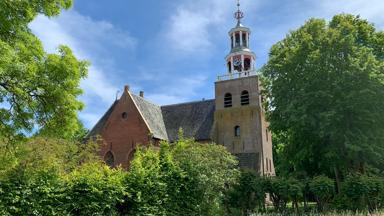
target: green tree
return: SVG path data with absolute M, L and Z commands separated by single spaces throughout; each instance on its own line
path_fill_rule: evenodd
M 89 190 L 86 198 L 99 196 L 100 190 L 104 190 L 103 194 L 112 197 L 109 200 L 103 196 L 98 197 L 101 203 L 103 202 L 104 209 L 112 208 L 114 207 L 104 205 L 110 203 L 114 200 L 119 200 L 118 196 L 111 196 L 117 194 L 120 186 L 114 178 L 120 171 L 113 173 L 101 165 L 89 167 L 89 165 L 82 166 L 82 164 L 96 164 L 99 158 L 95 155 L 96 149 L 96 144 L 91 143 L 87 144 L 79 143 L 61 139 L 31 138 L 24 145 L 20 145 L 12 151 L 3 151 L 0 147 L 0 215 L 68 215 L 64 212 L 71 212 L 70 207 L 78 207 L 86 203 L 79 197 L 74 198 L 72 197 L 79 194 L 75 192 Z M 95 203 L 90 203 L 89 208 L 96 209 L 93 205 Z M 106 193 L 105 190 L 111 190 Z M 104 183 L 112 183 L 109 185 Z M 94 191 L 90 190 L 91 187 Z
M 151 147 L 144 149 L 139 149 L 136 153 L 127 178 L 127 186 L 130 196 L 127 200 L 126 207 L 129 215 L 222 215 L 226 212 L 222 209 L 223 197 L 226 192 L 235 181 L 238 174 L 236 166 L 236 161 L 232 155 L 226 151 L 224 147 L 212 144 L 198 144 L 191 140 L 180 139 L 176 144 L 163 143 L 159 147 Z
M 287 37 L 273 46 L 270 52 L 270 59 L 263 69 L 265 94 L 268 98 L 266 106 L 271 130 L 278 134 L 282 134 L 287 138 L 284 143 L 284 156 L 293 171 L 299 172 L 303 171 L 309 176 L 324 174 L 335 177 L 339 189 L 343 172 L 356 171 L 365 172 L 366 166 L 373 166 L 382 169 L 384 157 L 384 33 L 376 31 L 373 25 L 357 16 L 343 14 L 335 16 L 329 23 L 321 19 L 311 19 L 296 31 L 292 31 Z
M 107 166 L 100 163 L 87 163 L 77 168 L 68 175 L 65 186 L 65 190 L 62 202 L 64 204 L 64 208 L 67 214 L 72 215 L 84 216 L 93 215 L 119 215 L 119 207 L 124 203 L 124 198 L 128 195 L 126 192 L 125 177 L 127 173 L 121 169 L 112 169 Z
M 77 98 L 82 92 L 79 86 L 80 80 L 87 75 L 87 62 L 77 60 L 70 49 L 65 46 L 59 46 L 57 54 L 47 54 L 44 50 L 41 42 L 27 26 L 39 13 L 50 17 L 58 15 L 62 9 L 68 9 L 72 4 L 72 0 L 35 0 L 25 1 L 3 0 L 0 3 L 0 126 L 0 139 L 4 142 L 23 136 L 23 133 L 30 133 L 35 129 L 42 129 L 46 135 L 66 138 L 73 137 L 79 128 L 77 113 L 84 106 Z
M 326 210 L 329 204 L 335 193 L 334 185 L 334 181 L 331 179 L 325 176 L 316 176 L 310 181 L 309 186 L 310 191 L 312 192 L 315 197 L 317 203 L 318 209 L 320 212 Z
M 243 170 L 237 182 L 231 189 L 227 195 L 227 198 L 226 202 L 229 207 L 237 209 L 242 212 L 242 215 L 249 215 L 255 212 L 255 210 L 259 210 L 264 211 L 265 201 L 266 195 L 266 191 L 264 187 L 264 178 L 255 173 L 247 170 Z

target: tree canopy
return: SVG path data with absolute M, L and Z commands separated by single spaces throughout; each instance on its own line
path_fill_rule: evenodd
M 383 168 L 384 154 L 384 32 L 376 30 L 374 26 L 358 16 L 343 14 L 334 16 L 330 22 L 320 19 L 311 19 L 297 30 L 290 32 L 285 39 L 277 43 L 271 48 L 269 62 L 263 67 L 263 73 L 265 93 L 268 98 L 266 106 L 271 130 L 284 138 L 284 157 L 291 170 L 311 176 L 322 173 L 338 177 L 343 171 L 355 171 L 364 172 L 369 168 Z
M 65 46 L 59 46 L 57 54 L 49 54 L 45 52 L 41 42 L 28 28 L 28 24 L 39 14 L 50 16 L 58 15 L 62 9 L 68 9 L 72 4 L 72 0 L 54 0 L 50 1 L 40 0 L 23 1 L 3 0 L 0 4 L 0 138 L 9 140 L 27 133 L 31 134 L 34 130 L 47 135 L 53 135 L 64 138 L 73 136 L 80 127 L 77 116 L 77 112 L 82 109 L 83 105 L 77 98 L 82 92 L 80 85 L 81 79 L 86 77 L 88 63 L 77 59 L 69 48 Z

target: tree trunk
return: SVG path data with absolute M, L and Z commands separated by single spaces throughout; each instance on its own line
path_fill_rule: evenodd
M 334 167 L 335 176 L 336 184 L 336 188 L 337 194 L 340 194 L 341 192 L 341 186 L 340 173 L 339 169 L 336 167 Z

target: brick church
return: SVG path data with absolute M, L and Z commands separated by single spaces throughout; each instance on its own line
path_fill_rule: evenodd
M 204 143 L 213 142 L 224 147 L 239 159 L 239 167 L 254 170 L 263 175 L 275 175 L 273 162 L 271 134 L 268 130 L 268 123 L 265 119 L 265 114 L 262 106 L 261 87 L 260 80 L 254 66 L 256 57 L 249 47 L 251 30 L 240 23 L 243 15 L 239 8 L 235 14 L 237 25 L 229 31 L 230 45 L 230 52 L 225 58 L 228 71 L 223 75 L 219 75 L 215 83 L 215 99 L 176 104 L 159 106 L 145 99 L 143 91 L 136 95 L 130 91 L 129 86 L 125 86 L 124 91 L 120 98 L 114 102 L 90 132 L 89 137 L 101 136 L 101 156 L 109 166 L 120 166 L 128 168 L 138 145 L 158 144 L 162 140 L 172 142 L 177 141 L 179 128 L 183 129 L 184 137 L 191 138 Z

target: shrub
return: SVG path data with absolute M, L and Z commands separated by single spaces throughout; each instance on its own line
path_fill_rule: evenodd
M 289 199 L 288 191 L 288 187 L 289 187 L 285 179 L 277 177 L 272 177 L 268 179 L 266 183 L 266 187 L 267 191 L 271 197 L 273 204 L 273 205 L 277 211 L 284 212 L 286 209 L 287 203 Z
M 349 174 L 343 183 L 342 189 L 348 203 L 347 208 L 353 211 L 358 211 L 356 210 L 363 211 L 368 210 L 372 212 L 376 210 L 382 206 L 383 202 L 382 198 L 384 193 L 384 179 L 380 177 L 376 176 L 370 176 L 358 174 Z
M 330 202 L 335 193 L 335 188 L 334 181 L 331 179 L 325 176 L 316 176 L 310 181 L 309 186 L 310 190 L 314 195 L 317 203 L 318 209 L 319 211 L 323 211 L 327 209 Z
M 33 176 L 27 176 L 23 170 L 14 170 L 14 172 L 9 174 L 8 178 L 4 179 L 0 182 L 0 215 L 45 215 L 49 216 L 54 215 L 63 215 L 64 211 L 61 205 L 61 202 L 63 183 L 55 170 L 48 169 L 44 171 L 40 171 Z
M 226 202 L 227 202 L 228 207 L 233 208 L 240 211 L 243 215 L 247 215 L 254 211 L 258 208 L 260 210 L 264 210 L 265 200 L 265 196 L 264 179 L 257 174 L 251 171 L 244 170 L 242 171 L 237 183 L 228 193 Z
M 237 176 L 236 161 L 232 155 L 226 151 L 224 147 L 211 144 L 199 144 L 189 140 L 181 140 L 174 144 L 162 143 L 160 149 L 152 147 L 139 149 L 136 153 L 130 170 L 127 179 L 128 191 L 131 196 L 125 206 L 129 215 L 220 215 L 225 214 L 222 209 L 222 199 L 224 194 L 234 182 Z
M 301 182 L 296 179 L 292 178 L 289 178 L 285 181 L 287 181 L 288 187 L 288 195 L 291 202 L 292 200 L 292 206 L 297 212 L 299 209 L 298 203 L 303 199 L 303 194 L 304 186 Z
M 88 163 L 90 164 L 85 164 L 70 173 L 67 179 L 65 195 L 63 201 L 66 211 L 71 215 L 77 215 L 81 216 L 92 215 L 118 215 L 118 208 L 124 201 L 124 197 L 127 196 L 124 181 L 126 173 L 120 169 L 111 169 L 104 164 L 96 163 Z

